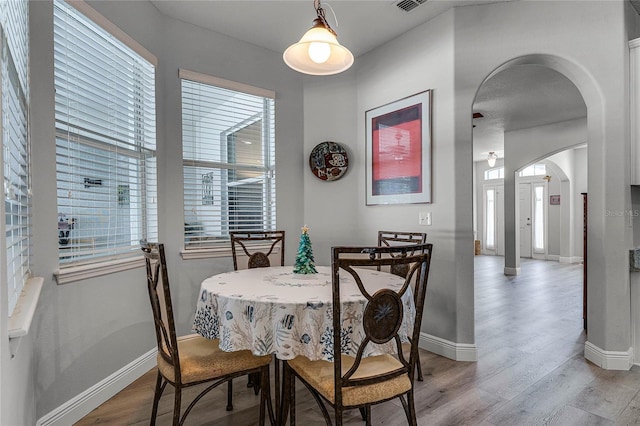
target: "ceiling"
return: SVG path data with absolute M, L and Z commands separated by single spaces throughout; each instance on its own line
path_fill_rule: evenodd
M 480 113 L 485 117 L 473 119 L 474 161 L 486 159 L 489 151 L 495 151 L 501 159 L 504 154 L 504 132 L 560 122 L 585 117 L 587 112 L 583 98 L 574 84 L 564 76 L 558 72 L 542 66 L 532 65 L 518 65 L 504 70 L 487 80 L 479 89 L 473 107 L 473 113 Z
M 473 112 L 481 112 L 485 118 L 474 119 L 474 161 L 485 159 L 489 151 L 496 151 L 501 158 L 504 150 L 502 134 L 506 131 L 527 128 L 586 116 L 586 107 L 576 87 L 562 75 L 547 68 L 531 65 L 521 65 L 500 72 L 484 83 L 477 94 Z M 312 0 L 215 0 L 211 1 L 195 0 L 149 0 L 164 15 L 227 35 L 276 52 L 282 52 L 291 44 L 297 41 L 311 25 L 315 12 Z M 337 33 L 339 42 L 349 48 L 356 58 L 452 8 L 511 0 L 429 0 L 407 12 L 396 6 L 400 0 L 335 0 L 322 2 L 328 21 Z

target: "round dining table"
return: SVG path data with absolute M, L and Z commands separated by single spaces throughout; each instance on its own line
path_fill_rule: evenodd
M 251 350 L 255 355 L 274 354 L 279 360 L 290 360 L 301 354 L 312 360 L 333 361 L 332 286 L 331 267 L 317 265 L 315 274 L 294 274 L 293 266 L 273 267 L 240 270 L 219 274 L 206 279 L 201 284 L 193 326 L 194 331 L 206 338 L 219 339 L 220 348 L 225 351 Z M 355 350 L 364 337 L 362 319 L 367 300 L 358 289 L 354 279 L 348 272 L 341 270 L 339 276 L 342 308 L 341 329 L 342 353 L 348 355 L 355 355 Z M 400 289 L 405 279 L 389 273 L 372 269 L 358 269 L 366 290 L 372 294 L 382 288 Z M 399 334 L 403 343 L 408 342 L 408 334 L 413 328 L 415 309 L 412 291 L 410 287 L 403 296 L 404 315 Z M 396 348 L 392 341 L 381 346 L 370 342 L 364 356 L 370 356 L 396 352 Z

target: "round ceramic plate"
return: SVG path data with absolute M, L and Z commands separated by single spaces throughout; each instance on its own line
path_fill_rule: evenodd
M 315 146 L 310 155 L 309 160 L 309 165 L 313 174 L 321 180 L 332 181 L 339 179 L 346 173 L 348 166 L 348 156 L 346 150 L 338 143 L 329 141 L 325 141 Z

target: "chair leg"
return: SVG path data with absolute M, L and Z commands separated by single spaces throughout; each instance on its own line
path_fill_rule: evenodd
M 366 407 L 360 407 L 359 410 L 363 421 L 365 421 L 367 420 Z
M 226 411 L 232 411 L 233 409 L 232 399 L 233 391 L 233 387 L 232 380 L 228 380 L 227 398 L 227 402 Z
M 415 408 L 415 404 L 413 390 L 408 391 L 408 395 L 409 417 L 409 424 L 412 426 L 417 426 L 417 421 Z
M 369 426 L 371 425 L 371 406 L 367 405 L 368 406 L 361 407 L 359 408 L 363 421 L 365 421 L 366 425 Z
M 289 366 L 285 366 L 286 370 L 285 370 L 288 374 L 287 381 L 286 385 L 289 391 L 288 398 L 288 403 L 290 404 L 289 408 L 290 426 L 295 426 L 295 376 L 291 371 Z M 283 421 L 287 419 L 284 417 Z
M 268 365 L 262 368 L 261 374 L 261 378 L 262 388 L 261 397 L 260 424 L 264 426 L 264 406 L 266 405 L 268 412 L 270 423 L 270 425 L 275 426 L 276 421 L 271 401 L 270 386 L 270 370 Z
M 261 385 L 261 375 L 258 373 L 253 373 L 249 375 L 254 391 L 255 396 L 256 394 L 257 396 L 260 391 Z
M 177 426 L 181 424 L 180 419 L 181 397 L 181 391 L 182 391 L 181 387 L 177 382 L 175 385 L 174 403 L 173 416 L 173 426 Z
M 423 381 L 423 377 L 421 365 L 421 362 L 419 354 L 418 353 L 417 360 L 417 380 L 419 381 Z
M 163 390 L 162 386 L 162 377 L 159 371 L 157 374 L 156 386 L 155 387 L 153 405 L 150 423 L 151 426 L 155 425 L 158 407 L 159 401 Z

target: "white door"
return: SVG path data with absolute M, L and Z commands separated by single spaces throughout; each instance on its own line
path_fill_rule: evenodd
M 546 259 L 547 236 L 546 227 L 547 220 L 546 197 L 546 183 L 532 183 L 532 209 L 531 213 L 532 221 L 532 238 L 533 258 L 542 259 Z
M 532 209 L 531 183 L 519 183 L 519 213 L 520 243 L 520 257 L 531 258 L 532 256 Z

